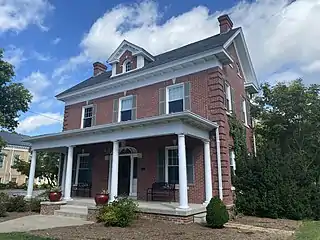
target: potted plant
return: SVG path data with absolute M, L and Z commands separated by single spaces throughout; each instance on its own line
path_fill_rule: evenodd
M 108 203 L 109 198 L 109 194 L 106 190 L 102 190 L 101 192 L 96 194 L 95 199 L 96 206 L 97 205 L 103 205 L 107 203 Z
M 60 188 L 58 187 L 54 187 L 50 189 L 49 195 L 49 199 L 51 202 L 55 202 L 60 201 L 61 197 L 62 197 L 62 193 Z

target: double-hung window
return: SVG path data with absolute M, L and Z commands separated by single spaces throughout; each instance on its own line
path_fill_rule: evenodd
M 132 120 L 132 114 L 133 102 L 133 98 L 132 96 L 128 96 L 119 99 L 119 121 L 125 121 Z
M 241 115 L 242 120 L 246 126 L 248 126 L 248 122 L 247 103 L 245 99 L 243 97 L 242 100 L 241 105 L 242 117 Z
M 165 166 L 164 172 L 165 178 L 165 182 L 176 184 L 179 184 L 179 160 L 178 147 L 176 146 L 169 146 L 171 147 L 166 147 L 165 152 Z M 189 151 L 186 155 L 187 169 L 187 180 L 189 184 L 193 183 L 194 179 L 194 170 L 193 157 L 192 155 Z
M 3 168 L 4 164 L 4 156 L 1 152 L 0 154 L 0 168 Z
M 225 83 L 225 95 L 226 103 L 225 101 L 226 108 L 228 112 L 232 112 L 233 108 L 232 110 L 232 93 L 230 85 L 226 82 Z
M 125 67 L 125 72 L 127 72 L 131 70 L 132 70 L 132 65 L 131 61 L 127 61 L 129 62 L 126 62 Z
M 233 177 L 235 174 L 236 168 L 235 155 L 234 150 L 230 149 L 229 152 L 230 166 L 230 170 Z
M 184 85 L 182 84 L 175 84 L 177 85 L 168 86 L 167 89 L 167 113 L 169 113 L 182 112 L 184 109 Z
M 87 105 L 89 106 L 84 106 L 82 110 L 83 114 L 82 123 L 82 128 L 85 128 L 90 127 L 94 125 L 94 109 L 93 105 Z

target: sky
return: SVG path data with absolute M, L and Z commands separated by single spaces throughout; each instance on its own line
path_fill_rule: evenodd
M 318 44 L 320 37 L 319 25 L 320 21 L 320 0 L 250 0 L 245 1 L 229 0 L 186 0 L 182 1 L 157 0 L 128 1 L 104 0 L 92 0 L 88 1 L 70 0 L 0 0 L 0 47 L 5 50 L 5 60 L 14 65 L 16 74 L 14 81 L 23 83 L 34 96 L 28 112 L 20 115 L 17 132 L 29 135 L 36 135 L 62 131 L 64 103 L 55 99 L 55 95 L 93 75 L 92 63 L 96 61 L 106 62 L 110 55 L 124 39 L 142 47 L 154 55 L 219 33 L 217 17 L 223 14 L 229 14 L 235 27 L 242 26 L 254 67 L 260 83 L 267 82 L 274 83 L 293 80 L 302 77 L 307 84 L 314 83 L 320 84 L 320 44 Z

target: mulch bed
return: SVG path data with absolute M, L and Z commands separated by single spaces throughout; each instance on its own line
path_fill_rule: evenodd
M 211 229 L 198 224 L 182 225 L 173 224 L 155 221 L 141 220 L 137 220 L 133 225 L 127 228 L 105 227 L 101 224 L 97 223 L 88 225 L 58 228 L 35 231 L 30 231 L 31 234 L 44 237 L 50 237 L 55 239 L 82 240 L 86 239 L 97 240 L 122 240 L 126 239 L 145 240 L 157 240 L 161 239 L 172 240 L 195 240 L 193 239 L 201 240 L 205 239 L 224 240 L 264 240 L 271 239 L 275 240 L 286 239 L 281 236 L 269 233 L 254 232 L 248 231 L 242 231 L 228 228 L 220 229 Z
M 40 213 L 28 212 L 8 212 L 6 217 L 0 217 L 0 222 L 2 222 L 18 218 L 30 215 L 38 214 Z
M 285 230 L 289 230 L 294 231 L 298 229 L 302 222 L 293 220 L 281 219 L 260 218 L 257 217 L 247 216 L 243 216 L 239 215 L 231 222 L 236 223 L 250 225 L 267 228 L 271 228 Z

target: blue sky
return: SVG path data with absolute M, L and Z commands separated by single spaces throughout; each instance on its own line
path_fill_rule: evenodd
M 61 131 L 64 104 L 53 98 L 56 94 L 92 75 L 92 62 L 97 61 L 106 61 L 108 57 L 122 40 L 126 39 L 145 48 L 154 55 L 218 33 L 217 17 L 224 13 L 229 13 L 236 26 L 242 26 L 256 71 L 260 81 L 275 82 L 303 77 L 309 83 L 318 81 L 317 74 L 320 70 L 320 48 L 316 39 L 320 38 L 320 31 L 310 31 L 310 22 L 320 22 L 320 0 L 297 0 L 290 4 L 288 0 L 237 1 L 233 0 L 187 0 L 183 2 L 166 0 L 120 1 L 93 0 L 89 1 L 37 0 L 0 0 L 0 47 L 5 49 L 5 59 L 15 65 L 16 69 L 15 81 L 21 82 L 35 95 L 29 112 L 21 115 L 17 132 L 32 135 Z

